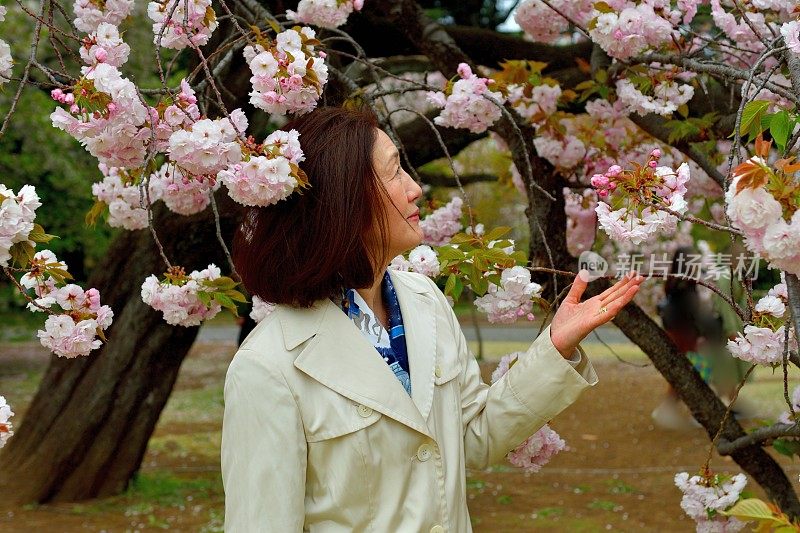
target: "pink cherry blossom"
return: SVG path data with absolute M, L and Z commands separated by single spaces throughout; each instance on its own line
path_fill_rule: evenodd
M 211 0 L 193 0 L 189 2 L 181 0 L 159 0 L 148 3 L 148 16 L 153 22 L 154 44 L 159 44 L 164 47 L 179 50 L 188 46 L 199 47 L 205 45 L 218 24 L 215 14 L 211 6 Z
M 279 33 L 269 50 L 260 45 L 245 47 L 244 54 L 253 75 L 250 79 L 253 89 L 250 93 L 250 104 L 272 114 L 306 113 L 315 108 L 328 78 L 328 70 L 324 60 L 309 41 L 316 38 L 314 30 L 308 27 L 303 27 L 298 30 L 292 29 Z
M 98 63 L 106 63 L 116 67 L 120 67 L 127 62 L 130 50 L 130 47 L 120 38 L 118 26 L 104 22 L 99 24 L 96 30 L 84 38 L 80 51 L 80 55 L 82 59 L 86 64 L 91 65 Z
M 698 475 L 690 477 L 687 472 L 682 472 L 675 475 L 674 481 L 676 486 L 683 492 L 681 507 L 687 515 L 697 522 L 697 531 L 718 531 L 733 532 L 740 531 L 746 524 L 735 518 L 727 517 L 717 513 L 731 507 L 736 503 L 747 482 L 745 474 L 738 474 L 729 479 L 716 483 L 705 481 Z M 711 512 L 714 518 L 709 518 Z
M 592 2 L 588 0 L 553 0 L 549 2 L 552 8 L 547 5 L 540 0 L 525 0 L 518 6 L 514 19 L 528 36 L 536 42 L 552 43 L 568 29 L 568 20 L 554 9 L 556 9 L 579 24 L 585 26 L 589 19 L 592 11 Z
M 461 220 L 463 200 L 459 196 L 455 196 L 444 206 L 437 209 L 420 221 L 420 227 L 423 232 L 423 243 L 433 246 L 441 246 L 449 242 L 453 235 L 462 230 Z
M 27 241 L 29 233 L 34 229 L 35 211 L 42 205 L 33 186 L 25 185 L 20 189 L 18 194 L 0 183 L 0 267 L 7 267 L 11 258 L 10 249 L 15 243 Z
M 154 275 L 149 276 L 142 285 L 141 292 L 142 300 L 156 310 L 162 312 L 164 320 L 169 324 L 187 327 L 200 325 L 203 321 L 214 317 L 221 311 L 221 305 L 213 300 L 209 305 L 205 305 L 198 296 L 199 292 L 214 292 L 214 288 L 205 283 L 220 277 L 220 269 L 212 264 L 202 271 L 193 271 L 182 284 L 173 284 L 168 281 L 161 281 Z
M 794 54 L 800 54 L 800 21 L 795 20 L 784 23 L 780 28 L 780 32 L 784 39 L 786 45 Z
M 287 10 L 286 14 L 288 19 L 298 22 L 328 28 L 335 28 L 344 24 L 349 16 L 354 11 L 359 11 L 363 6 L 363 0 L 300 0 L 296 12 L 292 10 Z
M 133 183 L 127 179 L 123 180 L 125 169 L 114 167 L 110 168 L 101 164 L 100 168 L 104 175 L 104 179 L 92 185 L 92 193 L 96 199 L 106 204 L 109 211 L 108 224 L 112 227 L 121 227 L 128 230 L 135 230 L 144 228 L 148 226 L 148 217 L 146 208 L 147 202 L 143 187 Z M 150 180 L 149 191 L 150 202 L 154 203 L 161 198 L 161 190 L 160 183 L 156 180 Z
M 12 75 L 13 59 L 11 55 L 10 46 L 4 40 L 0 40 L 0 86 L 1 86 L 10 80 Z
M 220 181 L 207 177 L 192 177 L 171 163 L 165 163 L 159 170 L 150 177 L 150 181 L 153 187 L 160 192 L 161 198 L 169 209 L 176 213 L 188 216 L 203 211 L 210 203 L 210 193 L 217 190 L 220 186 Z
M 9 420 L 10 418 L 14 416 L 14 413 L 4 397 L 0 395 L 0 448 L 4 447 L 10 437 L 14 434 L 12 425 Z
M 489 79 L 479 77 L 472 72 L 468 65 L 461 63 L 458 68 L 460 79 L 454 83 L 449 93 L 428 93 L 430 103 L 444 108 L 434 120 L 436 124 L 447 127 L 460 128 L 465 128 L 474 133 L 482 133 L 499 119 L 502 113 L 497 104 L 503 105 L 504 99 L 501 93 L 487 90 Z
M 652 96 L 643 94 L 627 79 L 621 79 L 616 82 L 616 88 L 618 97 L 624 106 L 631 112 L 635 112 L 642 116 L 652 113 L 668 116 L 672 114 L 682 105 L 690 101 L 694 94 L 694 88 L 690 85 L 673 82 L 662 82 L 655 85 Z
M 73 9 L 76 16 L 74 21 L 75 27 L 80 31 L 87 33 L 94 32 L 102 23 L 106 23 L 117 26 L 130 15 L 133 5 L 133 0 L 106 0 L 103 2 L 99 2 L 91 0 L 76 0 L 73 5 Z
M 512 465 L 522 468 L 528 473 L 538 472 L 556 454 L 566 448 L 566 442 L 546 424 L 508 454 L 507 458 Z M 495 383 L 503 377 L 520 356 L 524 356 L 524 352 L 513 352 L 502 357 L 498 366 L 493 372 L 491 378 L 491 384 Z
M 257 296 L 252 296 L 252 309 L 249 315 L 256 323 L 259 323 L 272 313 L 276 307 L 273 303 L 266 302 Z
M 429 277 L 435 277 L 439 275 L 440 271 L 440 266 L 437 255 L 431 247 L 426 245 L 419 245 L 410 252 L 408 258 L 412 271 L 417 272 Z
M 218 179 L 227 187 L 229 195 L 238 203 L 248 206 L 268 206 L 286 198 L 294 191 L 298 183 L 297 179 L 292 174 L 288 159 L 282 157 L 270 158 L 262 156 L 255 156 L 235 164 L 219 172 Z
M 61 357 L 72 358 L 80 356 L 86 356 L 93 350 L 99 348 L 103 342 L 95 337 L 99 326 L 94 319 L 81 320 L 76 323 L 70 316 L 59 314 L 49 316 L 46 320 L 44 330 L 39 330 L 37 334 L 42 345 Z
M 542 289 L 540 285 L 531 281 L 530 271 L 520 265 L 504 270 L 501 275 L 501 285 L 489 284 L 488 292 L 474 301 L 478 310 L 487 314 L 487 319 L 492 323 L 513 323 L 522 316 L 526 316 L 529 321 L 533 319 L 532 311 L 533 303 L 532 298 L 540 296 Z

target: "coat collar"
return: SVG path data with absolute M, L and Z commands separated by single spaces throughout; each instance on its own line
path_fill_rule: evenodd
M 285 347 L 290 350 L 311 339 L 295 360 L 294 366 L 312 378 L 338 393 L 394 419 L 424 434 L 432 436 L 426 421 L 430 411 L 434 392 L 434 372 L 436 353 L 436 327 L 435 304 L 428 282 L 417 275 L 389 270 L 398 298 L 405 328 L 412 392 L 411 398 L 390 369 L 353 323 L 337 305 L 328 299 L 317 302 L 309 310 L 278 306 Z

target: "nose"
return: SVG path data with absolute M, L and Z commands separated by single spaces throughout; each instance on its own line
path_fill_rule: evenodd
M 407 190 L 407 196 L 410 203 L 415 203 L 422 195 L 422 189 L 418 183 L 407 173 L 411 186 Z

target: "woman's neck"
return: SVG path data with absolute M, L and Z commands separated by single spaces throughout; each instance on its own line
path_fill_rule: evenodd
M 367 304 L 381 324 L 386 328 L 388 327 L 388 314 L 382 292 L 382 284 L 386 270 L 384 267 L 378 274 L 371 287 L 357 289 L 356 291 L 363 299 Z

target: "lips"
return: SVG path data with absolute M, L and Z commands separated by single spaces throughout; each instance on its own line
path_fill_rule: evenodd
M 407 219 L 412 220 L 419 220 L 419 210 L 416 210 L 413 214 L 408 217 L 407 218 Z

